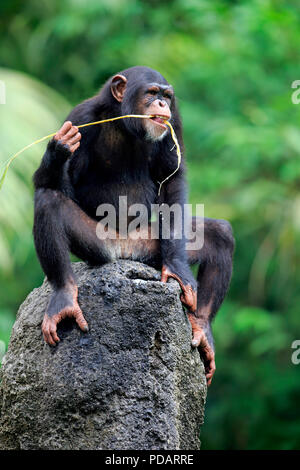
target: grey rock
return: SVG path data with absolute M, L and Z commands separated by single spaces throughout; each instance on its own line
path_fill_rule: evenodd
M 90 269 L 83 263 L 73 263 L 79 286 L 79 302 L 89 326 L 89 333 L 83 333 L 72 319 L 66 319 L 58 326 L 58 334 L 61 340 L 55 348 L 44 343 L 41 332 L 41 323 L 51 290 L 46 279 L 41 287 L 33 290 L 20 307 L 13 330 L 8 350 L 3 360 L 1 371 L 0 400 L 0 449 L 51 449 L 160 450 L 167 449 L 196 450 L 200 448 L 199 431 L 203 420 L 206 395 L 206 383 L 203 366 L 198 351 L 190 349 L 191 328 L 179 298 L 180 288 L 175 280 L 166 284 L 160 283 L 160 274 L 154 269 L 137 262 L 121 261 Z

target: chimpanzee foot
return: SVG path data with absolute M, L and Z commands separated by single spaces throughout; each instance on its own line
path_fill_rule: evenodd
M 210 345 L 207 338 L 202 326 L 200 319 L 196 317 L 193 313 L 189 313 L 188 317 L 192 327 L 192 347 L 198 347 L 200 355 L 202 359 L 204 364 L 207 382 L 208 387 L 211 384 L 212 378 L 216 369 L 215 360 L 215 354 L 213 349 Z
M 63 319 L 67 317 L 74 317 L 78 325 L 82 331 L 88 331 L 88 325 L 79 306 L 77 299 L 78 295 L 78 287 L 74 284 L 69 284 L 65 287 L 57 290 L 53 293 L 43 320 L 42 327 L 42 331 L 45 342 L 54 347 L 60 340 L 57 334 L 57 324 Z
M 182 292 L 180 296 L 181 301 L 189 310 L 189 311 L 193 312 L 196 310 L 197 302 L 197 293 L 190 284 L 184 284 L 178 275 L 170 271 L 168 267 L 167 266 L 163 266 L 162 268 L 161 281 L 162 282 L 166 283 L 170 277 L 178 281 L 182 290 Z

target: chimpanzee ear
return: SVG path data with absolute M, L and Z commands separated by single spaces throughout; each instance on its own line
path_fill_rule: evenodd
M 127 81 L 126 77 L 122 75 L 116 75 L 112 77 L 111 86 L 111 90 L 112 94 L 117 101 L 122 102 L 124 95 L 126 87 Z

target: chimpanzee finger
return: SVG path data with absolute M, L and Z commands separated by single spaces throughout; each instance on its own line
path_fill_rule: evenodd
M 89 329 L 87 321 L 85 319 L 81 310 L 78 310 L 75 315 L 75 318 L 78 325 L 82 331 L 87 332 Z
M 200 345 L 203 333 L 201 331 L 197 331 L 197 330 L 193 332 L 193 336 L 192 341 L 191 343 L 194 348 L 199 346 Z
M 56 134 L 54 137 L 56 140 L 60 140 L 72 127 L 72 122 L 70 121 L 66 121 Z
M 69 147 L 69 148 L 70 149 L 71 153 L 74 153 L 76 149 L 77 150 L 79 148 L 80 144 L 80 142 L 77 142 L 76 144 Z
M 67 133 L 60 138 L 60 141 L 64 144 L 68 144 L 70 139 L 75 136 L 78 132 L 78 128 L 73 126 Z
M 50 317 L 47 315 L 45 315 L 42 325 L 42 329 L 44 340 L 50 345 L 54 347 L 59 340 L 59 339 L 56 332 L 57 324 L 59 320 L 58 316 Z
M 200 354 L 204 362 L 204 364 L 207 368 L 209 366 L 212 361 L 214 361 L 214 354 L 209 346 L 201 346 L 200 344 L 201 351 L 200 349 Z
M 67 142 L 69 146 L 73 145 L 79 141 L 80 141 L 81 137 L 81 133 L 77 132 L 74 136 L 69 139 L 68 140 Z
M 50 334 L 52 338 L 55 343 L 59 342 L 60 340 L 57 334 L 57 330 L 56 323 L 54 326 L 53 323 L 50 327 Z
M 206 371 L 207 386 L 211 386 L 210 385 L 212 381 L 212 379 L 216 369 L 213 365 L 211 365 L 209 366 L 209 370 L 207 373 Z
M 78 127 L 76 126 L 72 126 L 68 132 L 64 135 L 64 139 L 67 140 L 68 140 L 72 137 L 77 133 L 78 133 Z
M 52 346 L 55 346 L 56 344 L 51 335 L 49 328 L 47 326 L 47 328 L 43 330 L 43 335 L 46 342 L 48 344 Z
M 203 347 L 200 352 L 201 357 L 204 363 L 204 364 L 208 386 L 210 385 L 211 381 L 216 369 L 215 361 L 215 357 L 213 352 L 210 347 Z
M 212 359 L 208 361 L 205 363 L 206 377 L 208 378 L 212 377 L 216 369 L 215 361 L 213 357 Z

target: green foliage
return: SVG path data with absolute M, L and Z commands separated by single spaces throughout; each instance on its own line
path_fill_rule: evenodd
M 214 324 L 217 359 L 217 373 L 208 397 L 206 421 L 202 436 L 203 448 L 247 449 L 299 449 L 300 418 L 298 408 L 298 367 L 291 363 L 291 342 L 299 338 L 300 272 L 300 200 L 299 196 L 300 174 L 300 108 L 291 102 L 291 83 L 298 78 L 299 18 L 300 8 L 295 1 L 257 0 L 239 2 L 216 0 L 103 0 L 29 1 L 2 0 L 0 7 L 0 64 L 6 68 L 21 71 L 46 83 L 52 90 L 24 75 L 2 70 L 0 76 L 7 86 L 7 105 L 0 105 L 1 162 L 22 146 L 56 129 L 70 107 L 53 89 L 74 104 L 94 94 L 109 76 L 125 68 L 139 64 L 158 69 L 174 85 L 183 118 L 191 203 L 205 203 L 205 216 L 229 219 L 234 227 L 236 239 L 235 264 L 231 290 Z M 0 218 L 1 222 L 0 255 L 1 273 L 1 309 L 0 340 L 7 342 L 14 312 L 25 295 L 41 281 L 41 272 L 34 254 L 31 232 L 32 218 L 32 190 L 30 179 L 44 148 L 43 143 L 18 158 L 9 172 L 1 194 Z
M 39 144 L 24 152 L 14 161 L 9 170 L 0 194 L 0 276 L 1 294 L 0 317 L 0 340 L 7 344 L 15 313 L 20 303 L 31 289 L 41 283 L 42 275 L 34 250 L 32 235 L 33 203 L 33 189 L 31 180 L 33 172 L 37 167 L 45 148 L 45 144 Z M 0 105 L 0 138 L 1 142 L 0 155 L 1 170 L 3 165 L 16 151 L 40 137 L 49 134 L 49 129 L 53 132 L 60 127 L 61 122 L 70 108 L 69 104 L 58 94 L 46 86 L 21 73 L 0 69 L 0 76 L 6 86 L 6 104 Z

